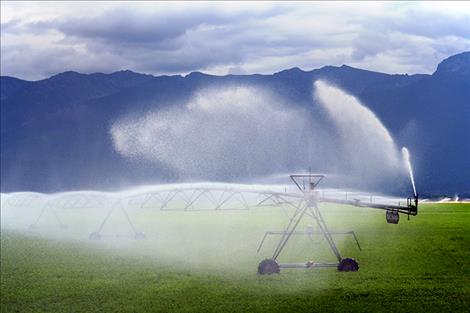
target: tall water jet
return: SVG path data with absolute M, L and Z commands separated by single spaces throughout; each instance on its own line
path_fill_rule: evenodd
M 345 159 L 349 166 L 346 170 L 356 176 L 374 183 L 385 181 L 389 182 L 398 174 L 401 164 L 398 150 L 391 135 L 386 128 L 375 114 L 357 99 L 338 88 L 334 87 L 323 81 L 317 80 L 314 84 L 317 99 L 326 111 L 337 130 L 340 138 L 339 151 L 343 153 L 341 157 Z
M 410 157 L 409 151 L 406 147 L 402 147 L 402 153 L 407 169 L 408 170 L 412 185 L 415 198 L 417 195 L 417 193 L 414 178 Z

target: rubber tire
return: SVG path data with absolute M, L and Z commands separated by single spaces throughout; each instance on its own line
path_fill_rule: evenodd
M 359 270 L 359 266 L 358 262 L 351 258 L 346 258 L 341 260 L 337 267 L 338 271 L 345 272 L 351 272 L 349 271 L 355 272 Z
M 278 274 L 280 273 L 280 269 L 279 265 L 275 260 L 271 259 L 265 259 L 259 263 L 258 270 L 258 274 L 261 275 L 265 275 Z
M 387 223 L 392 224 L 398 224 L 399 222 L 399 213 L 395 211 L 387 210 L 386 213 L 386 219 Z

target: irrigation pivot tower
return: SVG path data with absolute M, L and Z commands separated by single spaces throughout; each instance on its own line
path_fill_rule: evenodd
M 321 202 L 352 205 L 362 207 L 366 207 L 386 210 L 386 218 L 388 223 L 397 224 L 399 213 L 413 215 L 417 215 L 418 198 L 415 194 L 414 202 L 409 198 L 406 206 L 371 203 L 366 203 L 355 200 L 342 200 L 338 199 L 321 197 L 316 188 L 325 175 L 315 174 L 301 174 L 299 175 L 290 175 L 290 177 L 303 195 L 303 199 L 297 206 L 294 214 L 290 219 L 287 226 L 284 231 L 278 232 L 267 232 L 261 243 L 260 248 L 268 234 L 278 234 L 282 236 L 275 249 L 271 258 L 265 259 L 258 264 L 258 274 L 268 274 L 279 273 L 281 268 L 310 268 L 335 267 L 340 271 L 358 271 L 359 265 L 355 259 L 351 258 L 343 258 L 336 245 L 332 237 L 333 234 L 352 234 L 360 248 L 356 235 L 352 232 L 330 232 L 320 211 L 318 205 Z M 319 263 L 310 261 L 299 263 L 278 263 L 277 259 L 293 235 L 306 233 L 296 231 L 299 224 L 305 216 L 311 217 L 317 225 L 320 235 L 324 237 L 330 249 L 338 261 L 334 263 Z

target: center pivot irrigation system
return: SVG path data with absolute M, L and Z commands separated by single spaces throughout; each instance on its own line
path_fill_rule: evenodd
M 386 219 L 388 223 L 397 224 L 399 220 L 399 213 L 410 215 L 417 215 L 418 209 L 418 195 L 414 193 L 414 199 L 408 198 L 406 206 L 362 202 L 356 199 L 352 200 L 345 200 L 332 198 L 322 197 L 316 188 L 325 175 L 315 174 L 303 174 L 301 175 L 290 175 L 291 179 L 302 193 L 303 197 L 284 231 L 276 232 L 267 232 L 260 245 L 262 245 L 267 235 L 272 234 L 280 234 L 281 238 L 278 243 L 273 253 L 272 257 L 264 260 L 259 263 L 258 270 L 258 274 L 268 274 L 279 273 L 281 268 L 312 268 L 335 267 L 340 271 L 357 271 L 359 266 L 356 260 L 352 258 L 343 258 L 340 253 L 332 237 L 335 234 L 349 234 L 353 235 L 360 250 L 360 246 L 354 232 L 350 231 L 346 232 L 330 232 L 323 218 L 318 206 L 319 202 L 351 205 L 361 207 L 365 207 L 386 210 Z M 319 234 L 323 236 L 337 259 L 337 263 L 319 263 L 311 261 L 300 263 L 278 263 L 277 259 L 285 247 L 290 238 L 294 235 L 305 233 L 296 231 L 299 224 L 305 216 L 311 217 L 315 222 L 319 230 Z M 306 234 L 311 236 L 312 231 L 307 230 Z
M 281 268 L 312 268 L 335 267 L 340 271 L 357 271 L 360 267 L 354 258 L 343 258 L 334 241 L 333 235 L 352 235 L 356 242 L 359 249 L 361 249 L 356 235 L 353 231 L 333 232 L 329 230 L 319 208 L 319 203 L 330 203 L 385 210 L 387 223 L 395 224 L 399 223 L 399 213 L 415 216 L 418 212 L 418 196 L 415 190 L 413 198 L 408 198 L 405 206 L 399 203 L 395 205 L 375 202 L 356 199 L 326 196 L 324 191 L 320 191 L 316 188 L 325 176 L 318 174 L 289 175 L 300 192 L 282 192 L 271 190 L 262 190 L 245 186 L 212 184 L 175 185 L 167 187 L 156 187 L 150 190 L 143 190 L 131 191 L 124 194 L 79 192 L 74 192 L 52 195 L 47 195 L 32 193 L 19 193 L 7 195 L 2 199 L 2 203 L 11 206 L 29 206 L 42 198 L 43 205 L 39 215 L 30 227 L 31 230 L 38 230 L 38 223 L 48 210 L 57 220 L 61 229 L 67 229 L 59 216 L 59 209 L 96 208 L 103 208 L 109 211 L 100 222 L 97 230 L 90 234 L 89 240 L 100 240 L 108 235 L 102 234 L 103 228 L 113 214 L 117 212 L 123 213 L 133 233 L 132 238 L 142 240 L 146 238 L 144 233 L 139 232 L 127 211 L 128 208 L 137 206 L 143 209 L 148 208 L 163 211 L 213 211 L 248 210 L 254 206 L 275 206 L 283 208 L 288 218 L 287 226 L 282 231 L 267 231 L 262 239 L 258 248 L 259 253 L 267 236 L 280 236 L 280 240 L 275 247 L 271 257 L 261 261 L 258 266 L 258 273 L 262 275 L 279 273 Z M 309 261 L 298 263 L 279 263 L 278 258 L 291 238 L 296 235 L 317 236 L 323 237 L 336 258 L 337 262 L 325 263 Z M 315 232 L 310 224 L 305 232 L 297 230 L 300 223 L 304 218 L 310 218 L 317 227 Z M 248 200 L 257 199 L 255 204 L 250 204 Z M 291 210 L 292 214 L 288 214 L 286 207 Z

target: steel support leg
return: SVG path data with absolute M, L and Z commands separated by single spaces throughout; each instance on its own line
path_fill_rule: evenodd
M 165 209 L 167 206 L 175 197 L 179 192 L 180 191 L 172 191 L 174 192 L 169 192 L 163 203 L 161 205 L 160 210 L 165 210 Z
M 279 255 L 280 254 L 290 238 L 300 222 L 305 213 L 309 207 L 307 202 L 303 202 L 299 207 L 293 217 L 290 221 L 286 229 L 286 235 L 283 235 L 276 248 L 271 259 L 276 260 Z
M 112 214 L 115 208 L 113 206 L 108 212 L 106 216 L 100 225 L 97 231 L 97 233 L 100 233 L 104 226 L 105 225 Z
M 337 248 L 335 243 L 329 231 L 323 218 L 317 205 L 316 204 L 312 206 L 309 206 L 309 209 L 312 214 L 317 222 L 317 224 L 324 237 L 327 241 L 330 247 L 330 248 L 335 255 L 339 263 L 342 259 L 341 254 Z
M 29 227 L 30 229 L 31 227 L 31 229 L 36 227 L 37 223 L 38 223 L 45 212 L 47 205 L 47 203 L 46 203 L 41 210 L 40 214 L 39 215 L 36 219 Z
M 224 200 L 223 197 L 225 195 L 225 191 L 224 191 L 221 196 L 217 205 L 215 208 L 215 210 L 218 210 L 227 202 L 234 196 L 234 194 L 233 192 L 228 195 Z

